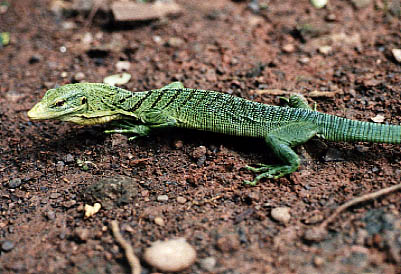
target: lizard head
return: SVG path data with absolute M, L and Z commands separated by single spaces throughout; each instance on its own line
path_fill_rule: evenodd
M 38 120 L 51 119 L 71 122 L 82 125 L 88 125 L 105 123 L 118 118 L 122 116 L 116 112 L 111 103 L 112 99 L 117 93 L 121 96 L 129 92 L 116 87 L 109 86 L 104 84 L 90 83 L 78 83 L 76 84 L 70 84 L 48 90 L 40 102 L 39 102 L 27 113 L 30 120 Z

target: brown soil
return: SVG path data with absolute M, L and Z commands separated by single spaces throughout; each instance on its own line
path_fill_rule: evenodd
M 57 15 L 50 10 L 50 1 L 15 0 L 0 18 L 0 32 L 11 32 L 11 44 L 0 49 L 0 249 L 0 273 L 129 273 L 129 268 L 123 252 L 110 233 L 109 222 L 118 219 L 124 237 L 129 240 L 139 258 L 152 241 L 184 236 L 198 251 L 197 261 L 186 273 L 401 273 L 401 193 L 393 193 L 377 200 L 361 204 L 346 211 L 330 226 L 328 238 L 317 242 L 308 242 L 303 237 L 303 233 L 326 218 L 339 206 L 352 198 L 399 183 L 401 176 L 401 146 L 377 144 L 347 144 L 313 140 L 298 150 L 304 160 L 300 170 L 288 177 L 277 180 L 264 180 L 253 188 L 241 183 L 254 177 L 243 166 L 254 162 L 278 162 L 262 141 L 181 130 L 175 130 L 129 142 L 124 135 L 104 135 L 102 126 L 82 127 L 66 123 L 48 121 L 31 123 L 25 113 L 49 88 L 76 81 L 101 82 L 105 76 L 116 73 L 115 64 L 121 60 L 131 61 L 131 81 L 123 87 L 133 91 L 158 88 L 172 81 L 182 81 L 186 87 L 218 90 L 263 103 L 279 104 L 279 96 L 260 95 L 256 90 L 277 89 L 299 92 L 312 100 L 313 91 L 329 92 L 313 98 L 321 111 L 345 117 L 367 121 L 379 114 L 389 123 L 401 124 L 401 67 L 390 53 L 393 48 L 401 48 L 400 19 L 390 1 L 381 0 L 371 1 L 365 8 L 357 8 L 349 1 L 331 1 L 328 7 L 318 10 L 307 1 L 259 1 L 260 5 L 267 3 L 267 9 L 252 12 L 247 1 L 178 1 L 184 10 L 181 16 L 132 24 L 114 24 L 100 11 L 89 25 L 85 12 Z M 291 218 L 285 226 L 272 219 L 271 210 L 278 207 L 290 207 Z M 91 218 L 83 219 L 83 206 L 101 200 L 105 206 Z M 156 271 L 142 261 L 144 274 Z M 164 227 L 154 223 L 157 216 L 164 220 Z M 204 263 L 209 256 L 216 260 L 216 265 Z M 168 195 L 166 202 L 159 195 Z

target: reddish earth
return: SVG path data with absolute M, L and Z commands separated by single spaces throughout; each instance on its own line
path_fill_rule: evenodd
M 328 228 L 329 236 L 318 242 L 308 242 L 303 237 L 304 231 L 326 219 L 340 205 L 353 198 L 399 183 L 401 176 L 401 153 L 399 145 L 335 143 L 313 140 L 298 150 L 304 160 L 299 171 L 286 178 L 263 181 L 253 188 L 241 183 L 254 177 L 242 167 L 253 162 L 278 162 L 262 141 L 181 130 L 175 130 L 129 142 L 125 136 L 103 134 L 103 127 L 82 127 L 66 123 L 46 121 L 31 123 L 25 114 L 48 88 L 77 81 L 100 82 L 107 76 L 117 72 L 115 65 L 120 60 L 129 61 L 132 80 L 122 87 L 135 91 L 158 88 L 172 81 L 182 81 L 186 87 L 218 90 L 267 104 L 279 104 L 279 96 L 263 94 L 260 90 L 277 89 L 302 93 L 323 112 L 366 121 L 380 114 L 386 123 L 401 124 L 401 67 L 392 54 L 391 49 L 401 48 L 399 1 L 369 0 L 366 7 L 358 8 L 349 1 L 330 1 L 328 7 L 318 10 L 307 1 L 259 1 L 260 11 L 251 11 L 249 1 L 177 1 L 183 8 L 183 15 L 132 24 L 115 24 L 102 12 L 98 12 L 90 25 L 85 12 L 71 12 L 64 16 L 51 11 L 51 1 L 15 0 L 0 16 L 0 32 L 11 32 L 11 44 L 0 49 L 0 273 L 130 273 L 124 254 L 110 233 L 109 222 L 118 220 L 123 236 L 132 243 L 137 255 L 141 258 L 144 250 L 153 241 L 183 236 L 198 252 L 196 263 L 186 273 L 401 273 L 401 192 L 396 192 L 376 200 L 357 205 L 342 213 Z M 271 218 L 271 209 L 289 206 L 291 217 L 286 226 Z M 101 200 L 103 208 L 88 220 L 83 218 L 83 205 Z M 142 261 L 144 274 L 156 271 Z M 164 226 L 154 223 L 157 217 L 163 218 Z

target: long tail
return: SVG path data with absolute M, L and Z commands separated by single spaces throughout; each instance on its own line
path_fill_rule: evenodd
M 320 113 L 316 118 L 316 123 L 320 126 L 319 134 L 327 140 L 336 141 L 343 141 L 352 142 L 363 141 L 367 142 L 380 143 L 401 144 L 401 126 L 395 125 L 376 124 L 376 123 L 357 121 L 339 117 L 337 116 Z

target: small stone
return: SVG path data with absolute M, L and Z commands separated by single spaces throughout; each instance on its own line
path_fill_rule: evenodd
M 179 195 L 176 199 L 179 204 L 185 204 L 187 200 L 185 197 L 180 196 Z
M 155 217 L 154 221 L 155 223 L 156 224 L 160 226 L 164 226 L 165 224 L 165 223 L 163 219 L 164 218 L 159 217 Z
M 8 252 L 12 250 L 15 246 L 14 242 L 9 240 L 5 240 L 1 245 L 1 249 L 6 252 Z
M 85 212 L 84 218 L 88 218 L 92 216 L 98 212 L 101 208 L 101 204 L 99 203 L 95 203 L 93 206 L 86 204 L 84 208 Z
M 68 76 L 68 72 L 64 71 L 60 73 L 60 77 L 65 78 L 69 77 Z
M 308 57 L 301 57 L 298 61 L 302 64 L 306 64 L 310 62 L 310 58 Z
M 33 64 L 38 63 L 42 60 L 42 56 L 40 55 L 33 55 L 29 60 L 29 64 Z
M 77 28 L 77 24 L 76 26 L 75 22 L 71 21 L 65 21 L 61 24 L 62 28 L 62 29 L 67 30 L 71 30 Z
M 401 63 L 401 49 L 392 49 L 392 53 L 394 58 L 395 58 L 397 62 Z
M 56 215 L 54 211 L 51 210 L 47 212 L 46 213 L 45 215 L 48 220 L 54 220 L 56 216 Z
M 322 257 L 318 256 L 314 257 L 313 261 L 314 265 L 318 267 L 322 265 L 324 263 L 324 259 Z
M 11 180 L 10 180 L 8 184 L 8 187 L 11 188 L 15 188 L 19 187 L 22 183 L 22 180 L 19 178 L 15 178 Z
M 169 198 L 168 197 L 167 195 L 160 195 L 157 197 L 157 201 L 162 202 L 167 202 Z
M 174 143 L 174 147 L 177 149 L 181 149 L 183 146 L 183 141 L 179 140 Z
M 283 51 L 287 53 L 291 53 L 295 51 L 295 45 L 293 44 L 287 44 L 283 46 L 282 49 Z
M 215 257 L 208 257 L 201 260 L 200 263 L 201 268 L 209 272 L 213 272 L 214 269 L 216 265 L 217 261 Z
M 65 165 L 63 161 L 58 161 L 56 165 L 56 169 L 58 172 L 62 172 L 64 169 L 64 167 Z
M 65 162 L 67 163 L 71 163 L 74 162 L 74 156 L 70 154 L 67 154 L 65 158 Z
M 86 78 L 84 77 L 86 77 L 84 73 L 80 72 L 76 73 L 74 76 L 74 80 L 78 82 L 80 82 Z
M 218 249 L 225 253 L 232 252 L 238 250 L 240 246 L 240 242 L 237 234 L 228 234 L 218 239 L 216 244 Z
M 311 4 L 316 8 L 318 9 L 322 8 L 327 5 L 328 0 L 310 0 Z
M 195 262 L 196 256 L 196 252 L 194 248 L 183 238 L 179 238 L 177 239 L 169 240 L 161 242 L 161 241 L 154 242 L 151 247 L 147 248 L 144 253 L 144 258 L 147 263 L 152 266 L 164 272 L 176 272 L 181 271 L 191 266 Z
M 193 158 L 198 159 L 206 155 L 207 150 L 205 146 L 200 146 L 198 147 L 194 150 L 192 154 Z
M 271 215 L 273 219 L 283 224 L 287 224 L 290 221 L 291 217 L 290 212 L 290 208 L 286 207 L 279 207 L 271 210 Z
M 344 161 L 344 158 L 342 154 L 339 150 L 333 148 L 329 148 L 325 156 L 323 156 L 323 160 L 327 162 L 338 161 Z
M 311 242 L 318 242 L 322 241 L 326 238 L 328 233 L 326 229 L 318 226 L 319 227 L 314 227 L 306 230 L 303 236 L 304 239 Z
M 130 69 L 131 65 L 132 64 L 128 61 L 120 61 L 116 63 L 115 66 L 118 72 L 127 71 Z
M 74 236 L 79 240 L 83 242 L 86 242 L 88 240 L 90 232 L 88 229 L 84 228 L 76 228 L 74 232 Z
M 318 50 L 321 54 L 326 55 L 327 55 L 331 53 L 333 49 L 332 47 L 327 45 L 328 46 L 322 46 L 318 48 Z
M 70 208 L 72 207 L 77 203 L 76 200 L 68 200 L 64 202 L 63 203 L 62 205 L 66 208 Z
M 54 192 L 49 195 L 50 199 L 56 199 L 62 195 L 56 192 Z
M 122 73 L 108 76 L 103 79 L 103 81 L 104 83 L 112 86 L 119 85 L 123 85 L 127 83 L 128 83 L 131 78 L 131 74 L 124 72 L 126 73 Z
M 386 118 L 382 115 L 379 114 L 377 115 L 376 116 L 371 118 L 372 121 L 376 123 L 383 123 L 385 119 Z
M 184 40 L 178 37 L 170 37 L 167 42 L 167 45 L 173 47 L 178 48 L 180 47 L 185 43 Z
M 371 0 L 351 0 L 351 1 L 356 8 L 363 8 L 368 6 L 371 2 Z

